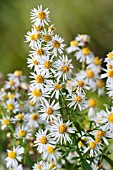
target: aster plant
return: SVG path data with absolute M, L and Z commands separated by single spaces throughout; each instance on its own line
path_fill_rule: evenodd
M 10 170 L 21 170 L 25 169 L 36 170 L 86 170 L 110 170 L 113 166 L 113 162 L 110 156 L 110 145 L 112 148 L 113 128 L 113 109 L 112 105 L 113 93 L 113 52 L 109 52 L 105 60 L 107 69 L 103 69 L 101 66 L 102 60 L 92 52 L 88 45 L 90 41 L 90 36 L 83 34 L 78 34 L 73 41 L 71 41 L 69 47 L 65 48 L 64 39 L 55 33 L 55 26 L 50 24 L 49 12 L 48 8 L 44 10 L 41 5 L 33 9 L 30 13 L 32 25 L 32 29 L 26 35 L 26 40 L 29 44 L 30 50 L 29 56 L 27 60 L 28 67 L 31 71 L 30 76 L 31 80 L 29 84 L 27 83 L 25 77 L 20 70 L 16 70 L 13 74 L 8 74 L 8 81 L 4 82 L 0 92 L 1 114 L 1 129 L 7 134 L 8 142 L 8 146 L 6 162 L 6 167 Z M 66 54 L 66 52 L 73 55 L 81 64 L 80 68 L 76 68 L 76 72 L 74 72 L 72 61 Z M 101 108 L 99 107 L 98 102 L 102 97 L 108 99 Z M 107 77 L 106 85 L 102 79 Z M 105 73 L 101 73 L 102 69 Z

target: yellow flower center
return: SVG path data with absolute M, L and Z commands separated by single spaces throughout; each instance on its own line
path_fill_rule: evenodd
M 31 34 L 30 36 L 30 40 L 35 40 L 35 34 Z
M 49 115 L 53 114 L 53 109 L 50 107 L 49 106 L 46 110 L 46 113 Z
M 107 72 L 108 77 L 113 77 L 113 70 L 112 69 L 108 70 L 108 74 Z
M 55 151 L 53 147 L 51 146 L 47 146 L 47 148 L 46 149 L 49 154 L 53 154 Z
M 38 41 L 41 37 L 41 35 L 42 34 L 39 33 L 35 34 L 35 39 L 38 39 Z
M 110 115 L 109 113 L 108 120 L 111 124 L 112 122 L 113 124 L 113 113 L 111 113 Z
M 40 31 L 42 28 L 40 25 L 38 26 L 34 26 L 34 29 L 38 31 Z
M 43 144 L 47 144 L 47 137 L 46 136 L 42 136 L 39 140 L 40 143 Z
M 79 103 L 82 102 L 82 98 L 80 96 L 76 96 L 75 99 L 75 101 Z
M 42 20 L 46 18 L 46 13 L 42 11 L 40 11 L 37 13 L 37 17 Z
M 53 164 L 52 162 L 50 165 L 50 170 L 52 170 L 55 166 L 54 162 Z
M 46 61 L 44 64 L 44 66 L 46 69 L 50 69 L 51 65 L 51 62 L 50 61 Z
M 34 65 L 38 65 L 40 63 L 38 61 L 33 59 L 32 61 Z
M 15 76 L 20 77 L 22 76 L 22 71 L 18 70 L 17 69 L 14 73 Z
M 41 170 L 42 168 L 40 164 L 39 165 L 38 163 L 37 168 Z
M 67 130 L 67 126 L 64 124 L 60 124 L 62 125 L 59 125 L 58 129 L 59 133 L 63 133 L 62 134 L 66 132 Z
M 113 59 L 113 53 L 110 53 L 106 56 L 110 59 Z
M 92 70 L 88 70 L 87 69 L 86 74 L 88 78 L 93 78 L 94 76 L 94 72 Z
M 44 81 L 44 77 L 40 75 L 37 75 L 36 78 L 36 82 L 39 83 L 43 83 Z
M 70 44 L 72 46 L 77 46 L 78 45 L 78 41 L 74 40 L 75 41 L 71 41 Z
M 82 141 L 80 141 L 79 140 L 78 145 L 83 147 L 84 145 Z
M 26 135 L 26 131 L 24 130 L 20 130 L 19 133 L 20 137 L 25 137 Z
M 101 130 L 97 132 L 97 136 L 102 137 L 104 136 L 106 132 L 105 131 L 101 131 Z
M 95 57 L 93 61 L 95 65 L 101 65 L 101 61 L 100 61 L 99 57 Z
M 43 36 L 45 37 L 44 38 L 45 42 L 49 42 L 51 39 L 51 35 L 47 34 Z
M 5 118 L 3 122 L 5 125 L 9 125 L 10 124 L 10 120 L 7 118 L 6 119 Z
M 84 82 L 82 81 L 78 81 L 78 85 L 79 87 L 83 87 L 84 86 Z
M 86 47 L 82 49 L 83 54 L 85 55 L 89 55 L 90 53 L 90 49 Z
M 96 105 L 96 100 L 92 99 L 91 98 L 88 102 L 90 107 L 95 107 Z
M 54 89 L 58 90 L 62 89 L 62 85 L 60 84 L 56 84 L 54 87 Z
M 60 47 L 60 43 L 56 40 L 54 40 L 53 44 L 54 48 L 59 48 Z
M 30 101 L 29 104 L 31 106 L 35 106 L 35 104 L 34 103 Z
M 65 73 L 69 71 L 69 67 L 67 66 L 62 66 L 61 69 L 62 72 Z
M 22 120 L 24 116 L 20 113 L 21 114 L 16 115 L 16 118 Z
M 40 97 L 42 94 L 41 90 L 35 89 L 34 88 L 32 92 L 33 96 L 38 97 Z
M 11 150 L 8 154 L 8 157 L 12 159 L 15 159 L 16 157 L 16 152 L 12 151 Z
M 98 88 L 100 88 L 104 87 L 104 82 L 102 80 L 98 80 L 96 84 Z
M 12 93 L 13 94 L 9 94 L 9 99 L 13 99 L 14 98 L 14 94 Z
M 37 120 L 38 119 L 38 115 L 35 113 L 34 112 L 31 116 L 32 120 Z
M 12 87 L 15 83 L 14 81 L 10 80 L 9 83 Z
M 14 105 L 12 104 L 7 104 L 7 109 L 9 110 L 13 110 L 14 109 Z
M 89 145 L 90 149 L 94 149 L 96 146 L 96 142 L 94 141 L 90 142 L 89 141 Z
M 50 27 L 49 25 L 48 31 L 50 31 L 50 32 L 55 30 L 54 26 L 52 24 Z
M 42 49 L 38 49 L 37 48 L 36 53 L 40 56 L 44 55 L 44 51 Z
M 96 144 L 97 144 L 101 142 L 101 140 L 99 136 L 95 136 L 95 140 Z
M 110 70 L 111 68 L 112 70 L 113 66 L 109 64 L 107 66 Z

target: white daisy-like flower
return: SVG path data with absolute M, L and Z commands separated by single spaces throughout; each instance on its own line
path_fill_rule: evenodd
M 9 80 L 13 80 L 19 78 L 17 79 L 22 80 L 26 77 L 22 75 L 22 71 L 20 70 L 15 70 L 13 74 L 11 73 L 8 74 L 8 78 Z
M 70 42 L 70 45 L 67 49 L 66 47 L 66 52 L 69 53 L 71 53 L 79 50 L 79 44 L 80 44 L 76 39 Z
M 54 163 L 50 163 L 50 165 L 47 161 L 47 163 L 43 163 L 43 170 L 56 170 L 56 167 Z
M 76 36 L 76 40 L 81 43 L 82 47 L 83 46 L 89 42 L 90 42 L 90 36 L 86 34 L 79 34 Z
M 49 78 L 48 75 L 45 74 L 40 71 L 39 73 L 39 70 L 37 70 L 37 73 L 33 72 L 32 72 L 30 77 L 34 79 L 34 80 L 31 81 L 32 84 L 30 85 L 33 85 L 37 87 L 38 88 L 42 89 L 43 90 L 45 86 L 45 85 L 47 82 L 48 81 L 47 78 Z
M 54 68 L 53 58 L 54 56 L 51 57 L 51 58 L 48 56 L 44 58 L 40 65 L 39 64 L 37 71 L 39 68 L 39 71 L 43 74 L 47 74 L 45 75 L 50 76 L 51 73 L 55 75 L 56 72 Z
M 35 136 L 36 136 L 36 140 L 33 142 L 35 143 L 34 146 L 37 146 L 37 150 L 41 153 L 44 152 L 45 154 L 45 150 L 47 146 L 51 144 L 55 144 L 56 142 L 51 138 L 49 134 L 47 134 L 47 130 L 43 131 L 42 129 L 38 131 Z
M 97 156 L 100 154 L 101 154 L 102 147 L 102 143 L 100 142 L 102 142 L 100 138 L 96 137 L 95 136 L 95 140 L 91 138 L 89 138 L 87 139 L 88 147 L 87 146 L 85 150 L 84 151 L 85 154 L 89 149 L 90 153 L 90 157 Z
M 30 51 L 30 55 L 32 56 L 36 56 L 37 58 L 37 60 L 39 60 L 46 57 L 47 54 L 47 56 L 50 55 L 50 52 L 48 51 L 49 50 L 44 47 L 42 47 L 42 43 L 41 42 L 37 42 L 37 46 L 33 47 L 32 46 L 32 51 Z
M 97 112 L 97 121 L 101 126 L 102 130 L 108 131 L 109 130 L 112 134 L 113 130 L 113 108 L 112 106 L 110 112 L 107 107 L 106 110 L 107 111 L 102 110 L 99 112 Z
M 59 80 L 55 81 L 55 82 L 51 80 L 49 82 L 48 80 L 46 87 L 47 91 L 51 93 L 51 98 L 56 97 L 54 98 L 58 99 L 60 94 L 63 87 L 63 83 L 60 83 Z
M 30 42 L 29 46 L 32 47 L 36 47 L 37 45 L 37 41 L 41 40 L 42 37 L 41 32 L 37 32 L 37 30 L 32 28 L 31 32 L 29 31 L 28 31 L 26 36 L 25 34 L 26 40 L 25 42 Z
M 6 161 L 7 163 L 6 164 L 7 168 L 16 168 L 18 165 L 18 161 L 21 162 L 22 160 L 22 155 L 24 152 L 24 148 L 19 146 L 15 147 L 17 148 L 13 147 L 13 150 L 7 150 L 8 154 L 8 158 L 7 156 Z
M 6 103 L 6 107 L 8 112 L 13 111 L 11 112 L 16 113 L 19 109 L 19 105 L 16 100 L 16 103 L 14 99 L 11 100 L 7 100 Z
M 23 113 L 19 113 L 12 119 L 16 122 L 17 121 L 25 121 L 25 114 Z
M 97 140 L 99 137 L 100 141 L 102 139 L 106 145 L 109 145 L 108 140 L 107 141 L 106 137 L 110 136 L 110 132 L 108 136 L 108 132 L 106 131 L 104 131 L 100 129 L 101 130 L 96 130 L 92 132 L 93 136 L 94 134 Z M 111 136 L 111 138 L 112 138 L 112 137 Z
M 31 56 L 30 54 L 30 58 L 26 59 L 29 60 L 27 62 L 28 66 L 31 70 L 33 67 L 35 71 L 38 70 L 40 63 L 41 62 L 39 58 L 39 61 L 36 56 Z
M 59 148 L 55 149 L 55 146 L 51 145 L 47 145 L 49 146 L 46 146 L 44 153 L 42 155 L 42 159 L 45 160 L 46 160 L 51 163 L 54 162 L 56 164 L 58 159 L 62 158 L 61 157 L 61 152 L 59 151 L 60 149 Z
M 53 55 L 56 56 L 57 56 L 57 52 L 60 52 L 58 53 L 62 54 L 65 46 L 65 44 L 63 44 L 64 40 L 58 35 L 54 35 L 56 36 L 52 36 L 52 41 L 48 42 L 45 48 L 45 49 L 49 50 L 47 49 L 52 50 Z
M 107 54 L 107 58 L 105 58 L 105 62 L 106 62 L 111 65 L 113 65 L 113 51 L 112 51 Z
M 3 116 L 1 120 L 0 118 L 1 126 L 2 131 L 3 130 L 9 126 L 11 125 L 12 121 L 12 120 L 9 116 L 5 116 L 4 118 Z
M 40 101 L 38 101 L 35 103 L 31 101 L 29 101 L 29 100 L 25 102 L 25 107 L 27 111 L 32 112 L 36 112 L 39 107 L 40 107 Z
M 22 82 L 20 86 L 21 86 L 22 89 L 27 91 L 29 88 L 29 84 L 26 82 Z
M 108 92 L 106 93 L 110 96 L 108 97 L 112 97 L 113 99 L 113 84 L 109 84 L 111 83 L 107 84 L 106 85 L 106 89 Z
M 60 56 L 58 60 L 55 62 L 54 61 L 54 65 L 57 71 L 55 75 L 55 77 L 59 80 L 61 78 L 63 78 L 63 81 L 70 79 L 71 77 L 73 65 L 71 63 L 72 60 L 69 60 L 67 54 L 66 56 L 62 55 L 64 56 Z
M 27 126 L 31 128 L 35 128 L 39 127 L 39 124 L 41 121 L 39 117 L 39 114 L 36 112 L 35 112 L 25 115 L 25 118 L 27 122 Z
M 107 76 L 107 80 L 106 83 L 108 84 L 110 84 L 108 83 L 113 84 L 113 69 L 102 69 L 107 73 L 101 74 L 101 78 L 106 78 Z
M 52 37 L 54 33 L 53 31 L 49 31 L 48 29 L 48 31 L 45 29 L 41 32 L 43 36 L 43 41 L 47 43 L 51 41 L 52 41 Z
M 49 21 L 50 23 L 49 14 L 51 12 L 49 12 L 47 7 L 44 11 L 42 8 L 42 5 L 38 6 L 38 9 L 35 8 L 31 10 L 30 15 L 31 15 L 31 19 L 34 24 L 35 25 L 39 25 L 44 26 L 46 24 L 47 26 Z
M 86 97 L 81 93 L 77 93 L 79 94 L 73 94 L 70 96 L 69 94 L 67 99 L 70 103 L 68 105 L 69 107 L 73 107 L 75 111 L 76 107 L 78 107 L 80 111 L 83 110 L 88 106 L 87 103 Z
M 72 127 L 68 127 L 73 123 L 69 121 L 65 123 L 63 121 L 61 117 L 60 119 L 59 115 L 54 121 L 54 122 L 50 127 L 50 133 L 51 131 L 50 135 L 54 138 L 52 139 L 56 141 L 56 142 L 60 142 L 62 145 L 63 141 L 66 145 L 67 141 L 70 143 L 72 142 L 72 141 L 69 135 L 72 133 L 75 133 L 75 129 Z
M 0 100 L 2 101 L 7 99 L 8 97 L 7 93 L 4 88 L 1 88 L 0 91 Z
M 103 83 L 105 82 L 99 79 L 98 81 L 97 79 L 95 86 L 92 90 L 92 91 L 96 91 L 97 89 L 98 96 L 100 96 L 104 95 L 104 86 L 105 84 Z
M 55 101 L 54 99 L 50 105 L 50 101 L 45 100 L 45 102 L 42 102 L 41 105 L 39 112 L 44 113 L 40 115 L 40 117 L 42 120 L 46 120 L 48 123 L 48 121 L 52 121 L 57 117 L 55 116 L 59 115 L 59 111 L 58 111 L 60 108 L 59 103 L 55 103 Z
M 22 138 L 23 140 L 28 139 L 30 138 L 31 134 L 31 130 L 29 130 L 27 126 L 23 126 L 21 127 L 17 127 L 15 133 L 16 134 L 14 134 L 17 139 Z
M 16 78 L 5 82 L 4 88 L 7 89 L 9 89 L 10 88 L 14 90 L 15 89 L 19 87 L 20 86 L 20 82 L 18 78 Z
M 99 79 L 99 75 L 92 69 L 87 69 L 85 72 L 86 81 L 89 86 L 93 89 L 95 86 L 96 80 Z
M 95 72 L 100 73 L 100 72 L 102 68 L 101 67 L 102 59 L 99 58 L 99 57 L 96 57 L 92 58 L 90 62 L 87 67 L 87 68 L 92 69 L 92 67 Z
M 35 87 L 37 86 L 30 85 L 30 91 L 28 95 L 31 97 L 28 97 L 32 100 L 30 101 L 34 103 L 38 102 L 38 103 L 45 100 L 45 97 L 48 97 L 46 98 L 50 97 L 48 92 L 43 89 L 43 92 L 42 89 Z
M 88 112 L 88 116 L 90 119 L 94 119 L 96 115 L 97 107 L 97 101 L 94 99 L 89 99 L 88 101 L 88 105 L 89 109 Z
M 74 55 L 77 59 L 78 60 L 80 61 L 78 62 L 86 62 L 86 64 L 89 64 L 92 58 L 94 58 L 94 56 L 90 49 L 87 47 L 85 47 L 81 49 L 74 54 Z
M 41 170 L 43 165 L 43 161 L 41 161 L 36 163 L 35 163 L 33 167 L 32 166 L 33 170 Z

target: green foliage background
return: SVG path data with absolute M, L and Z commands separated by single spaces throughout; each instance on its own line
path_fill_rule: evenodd
M 73 39 L 76 34 L 81 33 L 87 33 L 92 37 L 92 41 L 91 46 L 95 53 L 103 57 L 104 57 L 107 52 L 113 49 L 113 9 L 112 11 L 113 4 L 113 0 L 107 0 L 109 1 L 103 0 L 0 0 L 0 71 L 5 74 L 13 71 L 16 69 L 22 69 L 26 75 L 28 72 L 26 61 L 28 54 L 29 49 L 28 48 L 28 44 L 24 43 L 25 38 L 24 36 L 29 29 L 31 28 L 29 16 L 30 10 L 40 4 L 44 5 L 44 8 L 49 7 L 51 12 L 50 16 L 52 23 L 54 23 L 56 28 L 56 32 L 61 36 L 65 38 L 65 43 L 69 44 L 69 41 Z

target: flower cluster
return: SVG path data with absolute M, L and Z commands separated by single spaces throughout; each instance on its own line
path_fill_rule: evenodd
M 74 40 L 70 42 L 70 47 L 66 48 L 66 53 L 74 53 L 74 57 L 81 63 L 81 68 L 74 74 L 73 69 L 72 61 L 65 53 L 65 48 L 64 39 L 55 33 L 55 26 L 50 24 L 49 12 L 48 8 L 44 10 L 41 5 L 33 9 L 30 14 L 31 15 L 32 29 L 25 36 L 30 48 L 30 52 L 27 61 L 28 67 L 31 71 L 30 76 L 30 83 L 26 83 L 26 77 L 22 75 L 22 72 L 18 70 L 12 74 L 8 74 L 8 81 L 5 81 L 0 93 L 1 113 L 1 128 L 7 135 L 9 144 L 8 146 L 6 162 L 6 167 L 10 170 L 21 170 L 25 169 L 36 170 L 59 170 L 64 169 L 105 170 L 103 169 L 110 170 L 110 165 L 113 165 L 112 161 L 108 155 L 110 152 L 108 147 L 110 139 L 113 138 L 113 108 L 110 103 L 106 104 L 106 110 L 101 110 L 98 105 L 97 101 L 107 96 L 105 93 L 104 82 L 101 78 L 108 77 L 105 88 L 109 91 L 108 94 L 111 100 L 113 99 L 113 91 L 112 87 L 113 83 L 113 52 L 109 53 L 105 61 L 107 64 L 107 70 L 103 69 L 108 73 L 101 75 L 102 68 L 101 66 L 102 60 L 92 52 L 88 45 L 90 38 L 88 35 L 77 35 Z M 110 163 L 106 169 L 106 162 Z

